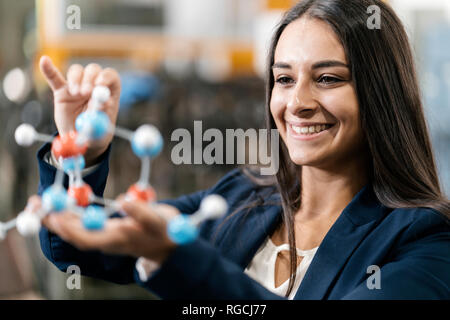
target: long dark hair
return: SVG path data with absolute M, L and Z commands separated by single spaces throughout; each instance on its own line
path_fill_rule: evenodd
M 423 110 L 414 61 L 407 35 L 401 22 L 391 8 L 380 0 L 303 0 L 288 11 L 278 26 L 273 37 L 268 58 L 266 88 L 266 129 L 277 129 L 269 108 L 274 81 L 271 68 L 274 62 L 274 54 L 281 34 L 290 23 L 304 16 L 324 21 L 334 30 L 344 48 L 349 64 L 359 104 L 361 126 L 364 132 L 369 154 L 369 181 L 379 201 L 388 208 L 425 207 L 435 209 L 446 217 L 450 217 L 450 204 L 443 194 L 440 185 Z M 282 220 L 288 232 L 288 239 L 290 247 L 290 276 L 287 297 L 292 290 L 297 270 L 297 256 L 295 248 L 294 214 L 301 206 L 301 188 L 298 172 L 302 169 L 291 161 L 284 142 L 280 140 L 279 167 L 275 180 L 271 177 L 255 177 L 252 170 L 243 171 L 259 185 L 273 185 L 275 190 L 280 193 L 283 211 Z M 367 22 L 369 15 L 366 10 L 372 5 L 380 7 L 381 19 L 381 29 L 368 29 Z

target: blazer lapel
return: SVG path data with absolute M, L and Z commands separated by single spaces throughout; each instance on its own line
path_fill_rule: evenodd
M 222 253 L 227 257 L 245 269 L 264 241 L 274 230 L 278 224 L 281 211 L 281 206 L 274 205 L 272 206 L 263 206 L 254 208 L 245 216 L 245 211 L 238 214 L 228 223 L 227 227 L 222 233 L 218 245 Z M 268 197 L 268 201 L 276 201 L 280 199 L 279 193 Z
M 364 186 L 344 210 L 329 231 L 320 245 L 308 269 L 294 299 L 324 299 L 334 283 L 338 274 L 359 244 L 373 227 L 377 220 L 385 214 L 387 208 L 381 205 L 374 194 L 371 186 Z M 280 221 L 281 215 L 281 205 L 254 207 L 246 217 L 243 212 L 237 215 L 227 223 L 227 227 L 219 234 L 217 246 L 225 256 L 245 269 L 260 247 L 265 239 L 273 232 Z M 272 195 L 268 200 L 280 200 L 280 194 Z
M 294 299 L 325 299 L 338 274 L 359 244 L 373 227 L 376 222 L 385 212 L 386 208 L 381 205 L 374 194 L 370 186 L 365 186 L 354 198 L 344 210 L 329 231 L 320 245 L 305 275 Z

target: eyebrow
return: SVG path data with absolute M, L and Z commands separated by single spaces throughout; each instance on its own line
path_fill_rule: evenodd
M 329 67 L 344 67 L 348 68 L 350 67 L 346 64 L 340 61 L 334 60 L 327 60 L 323 61 L 320 61 L 313 64 L 312 69 L 326 68 Z M 272 69 L 277 68 L 288 69 L 292 69 L 291 65 L 287 63 L 283 62 L 278 62 L 273 64 Z

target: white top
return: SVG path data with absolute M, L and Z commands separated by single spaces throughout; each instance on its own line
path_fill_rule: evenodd
M 277 256 L 280 251 L 289 251 L 289 244 L 284 244 L 277 246 L 271 241 L 270 237 L 268 237 L 258 251 L 248 266 L 245 270 L 245 273 L 268 289 L 276 294 L 284 297 L 287 291 L 289 283 L 289 279 L 288 279 L 278 287 L 275 287 L 275 267 Z M 297 272 L 293 288 L 288 298 L 292 301 L 314 256 L 318 248 L 318 247 L 308 250 L 301 250 L 297 248 L 297 255 L 304 257 L 297 268 Z

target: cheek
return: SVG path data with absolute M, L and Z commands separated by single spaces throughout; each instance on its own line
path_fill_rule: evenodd
M 282 140 L 286 143 L 286 129 L 284 119 L 285 105 L 285 101 L 278 95 L 272 95 L 272 97 L 270 103 L 270 111 L 273 118 L 275 122 L 275 124 L 281 139 Z
M 278 127 L 282 122 L 284 111 L 285 102 L 281 95 L 278 94 L 277 95 L 275 89 L 271 96 L 270 107 L 270 111 Z
M 339 129 L 335 138 L 335 142 L 341 151 L 359 148 L 363 140 L 363 131 L 361 127 L 359 106 L 355 91 L 351 86 L 343 88 L 340 92 L 336 92 L 336 95 L 330 96 L 323 100 L 324 105 L 329 107 L 326 109 L 336 118 L 339 124 Z
M 322 98 L 321 100 L 326 109 L 330 113 L 339 121 L 340 125 L 349 128 L 355 128 L 359 127 L 359 108 L 357 98 L 352 86 L 346 86 L 337 91 L 333 94 Z

